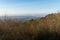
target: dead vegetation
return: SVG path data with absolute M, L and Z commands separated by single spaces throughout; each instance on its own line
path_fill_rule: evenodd
M 34 19 L 36 20 L 32 19 L 25 22 L 18 20 L 20 21 L 13 19 L 7 19 L 1 20 L 0 18 L 0 40 L 60 40 L 60 13 L 56 13 L 58 14 L 50 14 L 44 17 L 38 18 L 40 19 Z

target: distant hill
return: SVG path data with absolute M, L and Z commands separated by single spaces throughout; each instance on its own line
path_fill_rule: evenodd
M 39 17 L 43 17 L 47 15 L 45 14 L 36 14 L 34 15 L 27 15 L 15 16 L 0 16 L 0 19 L 8 18 L 9 20 L 9 18 L 14 19 L 25 20 L 35 19 Z

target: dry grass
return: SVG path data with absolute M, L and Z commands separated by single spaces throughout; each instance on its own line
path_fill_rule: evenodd
M 7 19 L 1 20 L 0 18 L 0 40 L 60 40 L 60 28 L 59 30 L 60 26 L 60 18 L 59 14 L 60 16 L 59 12 L 58 14 L 54 14 L 48 15 L 45 17 L 43 17 L 39 19 L 34 20 L 32 19 L 25 22 L 18 20 L 20 21 L 13 19 Z

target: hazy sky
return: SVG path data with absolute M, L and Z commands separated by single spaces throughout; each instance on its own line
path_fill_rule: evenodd
M 0 15 L 6 15 L 4 14 L 9 15 L 20 15 L 31 14 L 35 14 L 48 13 L 59 11 L 60 11 L 60 0 L 0 0 Z

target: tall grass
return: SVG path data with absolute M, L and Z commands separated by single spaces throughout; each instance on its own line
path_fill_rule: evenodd
M 1 20 L 0 18 L 0 40 L 60 40 L 60 30 L 59 32 L 60 28 L 59 30 L 60 26 L 60 16 L 55 16 L 58 14 L 51 14 L 53 15 L 48 15 L 48 16 L 37 19 L 33 20 L 35 19 L 27 20 L 26 22 L 20 21 L 22 20 L 17 20 L 9 18 L 10 19 L 5 19 Z M 58 19 L 58 17 L 59 17 L 59 18 Z

